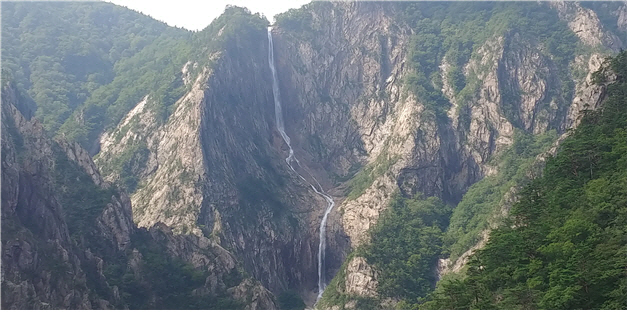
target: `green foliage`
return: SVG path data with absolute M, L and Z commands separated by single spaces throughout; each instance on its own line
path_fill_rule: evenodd
M 277 300 L 279 304 L 279 308 L 285 310 L 303 310 L 306 306 L 304 302 L 298 293 L 294 291 L 285 291 L 278 295 Z
M 170 27 L 138 13 L 106 3 L 7 3 L 2 9 L 2 40 L 3 70 L 13 74 L 19 88 L 25 90 L 37 104 L 36 116 L 51 133 L 71 141 L 77 141 L 90 150 L 95 150 L 97 139 L 104 130 L 116 126 L 125 114 L 145 96 L 149 94 L 148 105 L 156 112 L 160 122 L 164 122 L 174 110 L 174 104 L 187 90 L 179 72 L 188 60 L 197 61 L 196 70 L 209 65 L 211 55 L 221 50 L 240 51 L 250 51 L 249 44 L 265 34 L 267 20 L 243 8 L 227 7 L 226 12 L 204 30 L 196 33 Z
M 398 157 L 392 157 L 386 152 L 382 152 L 374 162 L 370 164 L 360 171 L 349 181 L 348 186 L 349 192 L 346 199 L 351 200 L 355 199 L 364 193 L 366 189 L 372 185 L 375 179 L 386 173 L 390 168 L 397 161 Z
M 344 292 L 346 288 L 345 283 L 346 270 L 347 264 L 356 254 L 352 253 L 347 256 L 347 257 L 334 277 L 325 289 L 321 298 L 317 303 L 317 308 L 324 309 L 329 308 L 336 305 L 342 308 L 350 298 Z
M 619 14 L 616 13 L 621 11 L 621 2 L 615 2 L 581 1 L 580 4 L 582 7 L 590 9 L 594 11 L 605 29 L 609 30 L 619 37 L 624 43 L 627 38 L 627 33 L 618 26 L 620 25 L 618 22 L 619 18 Z
M 258 13 L 253 15 L 248 9 L 234 6 L 227 6 L 225 12 L 219 17 L 212 22 L 209 26 L 198 33 L 193 37 L 194 59 L 199 61 L 201 65 L 205 64 L 208 60 L 207 56 L 212 53 L 226 49 L 231 53 L 238 53 L 238 50 L 250 48 L 250 44 L 259 40 L 259 38 L 266 38 L 266 29 L 269 24 L 267 20 Z
M 59 146 L 55 145 L 55 150 L 54 154 L 56 158 L 54 163 L 55 185 L 58 199 L 61 203 L 70 234 L 74 239 L 78 239 L 92 231 L 97 218 L 102 212 L 111 199 L 114 193 L 113 189 L 103 189 L 99 187 L 93 182 L 91 178 L 76 162 L 69 160 L 67 156 Z
M 320 19 L 314 19 L 312 13 L 315 12 L 329 11 L 334 9 L 332 3 L 318 2 L 313 2 L 306 4 L 299 8 L 289 9 L 288 11 L 275 15 L 275 25 L 284 30 L 289 30 L 291 35 L 294 35 L 303 40 L 306 40 L 312 42 L 318 34 L 316 32 L 319 28 Z
M 422 307 L 430 309 L 627 309 L 627 225 L 627 101 L 627 83 L 623 77 L 608 87 L 607 96 L 599 112 L 586 111 L 581 124 L 562 144 L 558 155 L 548 160 L 543 177 L 532 181 L 520 194 L 520 198 L 511 211 L 511 220 L 504 226 L 492 232 L 488 244 L 474 256 L 469 265 L 466 278 L 441 285 Z M 625 73 L 625 53 L 621 52 L 612 64 L 612 69 L 618 73 Z
M 346 276 L 346 268 L 349 262 L 355 257 L 362 256 L 366 249 L 362 246 L 355 251 L 348 255 L 335 277 L 333 279 L 325 289 L 322 298 L 316 303 L 317 309 L 328 309 L 335 306 L 339 307 L 339 309 L 346 309 L 346 305 L 350 302 L 353 303 L 355 309 L 365 309 L 369 310 L 378 309 L 382 309 L 381 304 L 381 299 L 377 297 L 361 297 L 359 296 L 346 294 L 346 288 L 345 284 Z
M 195 268 L 179 259 L 171 257 L 163 253 L 167 250 L 162 243 L 155 241 L 145 229 L 139 229 L 133 236 L 131 241 L 135 247 L 142 255 L 142 261 L 139 266 L 141 273 L 136 273 L 126 266 L 131 256 L 119 256 L 115 258 L 108 259 L 105 269 L 105 275 L 110 285 L 118 286 L 123 302 L 130 309 L 169 309 L 184 310 L 241 309 L 242 305 L 236 302 L 223 291 L 216 296 L 200 296 L 195 294 L 194 290 L 203 287 L 206 278 L 210 275 L 208 271 Z M 240 279 L 229 282 L 225 279 L 225 283 L 230 287 L 237 285 L 242 281 L 240 275 L 231 275 L 231 277 Z
M 184 47 L 181 40 L 188 36 L 189 32 L 173 28 L 133 11 L 107 3 L 5 3 L 2 12 L 2 68 L 12 73 L 19 88 L 26 91 L 37 104 L 36 116 L 53 135 L 64 124 L 73 119 L 76 128 L 65 127 L 61 132 L 71 139 L 79 140 L 85 144 L 96 139 L 91 129 L 101 129 L 108 123 L 115 122 L 125 113 L 123 109 L 127 109 L 148 93 L 146 81 L 157 82 L 155 77 L 172 73 L 163 70 L 183 65 L 178 60 Z M 101 108 L 94 119 L 89 115 L 69 118 L 75 111 L 82 107 L 88 112 L 92 106 Z M 148 47 L 160 55 L 141 53 Z M 84 124 L 75 122 L 81 118 L 87 119 Z M 116 109 L 105 111 L 112 103 Z
M 472 185 L 464 195 L 461 201 L 453 210 L 449 227 L 446 233 L 445 241 L 452 261 L 456 260 L 459 256 L 477 243 L 481 238 L 481 232 L 488 228 L 491 222 L 495 223 L 492 218 L 499 209 L 507 192 L 513 187 L 523 186 L 529 180 L 526 174 L 531 168 L 537 155 L 547 150 L 557 137 L 555 131 L 550 131 L 541 135 L 532 135 L 516 130 L 514 138 L 514 144 L 492 162 L 498 167 L 499 171 L 496 175 L 489 176 Z
M 311 12 L 304 7 L 297 9 L 290 9 L 287 11 L 276 16 L 276 25 L 284 29 L 297 32 L 311 32 L 312 17 Z
M 105 128 L 115 126 L 127 112 L 147 95 L 150 95 L 148 104 L 153 107 L 161 121 L 165 121 L 172 111 L 174 102 L 182 96 L 185 90 L 179 73 L 184 63 L 189 59 L 190 44 L 185 40 L 187 36 L 172 38 L 169 34 L 164 34 L 152 41 L 149 45 L 133 56 L 119 60 L 115 65 L 115 76 L 111 82 L 94 90 L 82 105 L 75 115 L 66 120 L 59 130 L 57 134 L 70 140 L 78 141 L 86 147 L 90 147 Z
M 403 299 L 414 303 L 431 291 L 437 280 L 436 275 L 433 270 L 441 253 L 443 244 L 442 240 L 443 232 L 447 226 L 450 209 L 435 197 L 425 198 L 419 195 L 411 199 L 405 199 L 397 195 L 391 203 L 390 207 L 382 216 L 371 232 L 371 243 L 364 248 L 364 255 L 370 264 L 380 271 L 378 291 L 382 297 L 390 297 Z
M 499 207 L 505 194 L 511 187 L 522 185 L 528 180 L 526 175 L 538 154 L 545 151 L 555 140 L 557 136 L 555 131 L 535 136 L 516 130 L 514 138 L 514 145 L 493 161 L 500 170 L 499 174 L 484 179 L 471 187 L 453 213 L 436 198 L 423 199 L 417 195 L 415 199 L 409 200 L 396 196 L 390 206 L 372 230 L 372 241 L 370 245 L 359 249 L 359 254 L 368 258 L 368 262 L 374 265 L 380 273 L 379 280 L 379 292 L 382 297 L 391 297 L 402 300 L 397 307 L 407 309 L 416 308 L 422 300 L 433 288 L 437 279 L 433 269 L 439 258 L 450 248 L 452 260 L 477 243 L 483 230 L 487 228 L 493 214 Z M 334 305 L 344 306 L 348 301 L 358 299 L 343 293 L 344 265 L 327 288 L 320 302 L 326 307 Z M 382 174 L 379 169 L 388 169 L 375 162 L 360 172 L 350 183 L 352 191 L 357 196 L 372 184 L 372 180 Z M 380 304 L 372 300 L 363 300 L 357 308 L 376 308 Z
M 493 36 L 519 34 L 521 40 L 540 44 L 545 47 L 552 60 L 558 64 L 561 71 L 560 75 L 564 82 L 568 82 L 568 63 L 573 59 L 578 40 L 574 33 L 558 17 L 556 12 L 543 5 L 532 3 L 478 3 L 460 2 L 454 3 L 416 2 L 399 4 L 403 7 L 402 19 L 415 30 L 409 46 L 408 59 L 412 72 L 406 78 L 408 89 L 413 92 L 429 111 L 434 113 L 436 117 L 444 119 L 451 103 L 441 94 L 441 87 L 439 69 L 442 59 L 446 59 L 450 67 L 444 74 L 450 83 L 460 103 L 465 104 L 476 90 L 479 85 L 476 77 L 477 73 L 469 73 L 468 77 L 464 76 L 462 69 L 480 46 Z M 566 94 L 572 89 L 570 85 L 566 90 Z
M 139 184 L 136 174 L 146 162 L 149 155 L 149 151 L 144 141 L 127 146 L 121 153 L 114 156 L 106 163 L 104 164 L 102 169 L 103 173 L 114 173 L 119 174 L 120 178 L 119 182 L 125 187 L 127 192 L 133 193 Z

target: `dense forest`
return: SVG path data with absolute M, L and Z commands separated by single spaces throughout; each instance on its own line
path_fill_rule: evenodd
M 191 59 L 199 62 L 199 67 L 207 63 L 203 57 L 217 51 L 235 34 L 244 34 L 250 25 L 267 25 L 267 21 L 252 15 L 244 8 L 228 7 L 225 13 L 203 30 L 195 33 L 182 29 L 170 27 L 163 23 L 141 14 L 109 3 L 66 3 L 44 4 L 32 9 L 33 4 L 8 2 L 2 12 L 2 37 L 3 73 L 36 104 L 32 110 L 50 134 L 80 143 L 92 152 L 97 152 L 97 138 L 103 131 L 116 125 L 126 113 L 144 97 L 149 95 L 149 102 L 165 121 L 172 110 L 174 102 L 184 94 L 185 88 L 180 73 L 184 64 Z M 216 40 L 218 31 L 222 31 L 220 40 Z
M 488 177 L 473 185 L 453 212 L 437 198 L 425 198 L 418 194 L 411 200 L 397 195 L 379 222 L 371 231 L 372 243 L 360 247 L 350 256 L 364 256 L 378 271 L 377 298 L 350 297 L 343 294 L 345 275 L 344 265 L 325 293 L 322 305 L 344 304 L 355 299 L 357 309 L 380 309 L 386 298 L 398 300 L 396 307 L 402 309 L 627 309 L 627 148 L 627 52 L 623 52 L 606 63 L 606 67 L 596 73 L 597 84 L 608 84 L 606 100 L 599 111 L 584 110 L 581 125 L 562 143 L 556 157 L 549 157 L 542 176 L 531 181 L 526 174 L 532 167 L 536 155 L 544 151 L 556 138 L 552 131 L 539 137 L 518 133 L 514 145 L 495 160 L 503 170 L 496 176 Z M 459 257 L 460 253 L 478 241 L 480 232 L 490 226 L 492 210 L 498 206 L 502 195 L 514 185 L 524 186 L 508 217 L 502 217 L 498 228 L 491 232 L 486 246 L 474 254 L 469 263 L 461 272 L 445 275 L 440 282 L 432 268 L 440 257 Z
M 443 280 L 420 308 L 427 309 L 627 309 L 627 172 L 627 53 L 623 52 L 609 62 L 609 69 L 597 74 L 600 84 L 615 72 L 616 80 L 608 86 L 607 97 L 600 110 L 584 112 L 583 122 L 562 145 L 557 155 L 548 160 L 542 177 L 534 180 L 525 187 L 505 224 L 492 232 L 486 246 L 475 254 L 468 266 L 465 278 L 453 278 Z
M 3 3 L 2 18 L 2 45 L 3 67 L 19 89 L 24 91 L 36 104 L 35 115 L 51 135 L 56 135 L 79 142 L 89 149 L 93 147 L 95 139 L 103 129 L 117 123 L 128 110 L 151 91 L 161 90 L 176 94 L 176 75 L 188 57 L 190 32 L 172 27 L 136 12 L 108 3 L 48 3 L 34 9 L 32 3 Z

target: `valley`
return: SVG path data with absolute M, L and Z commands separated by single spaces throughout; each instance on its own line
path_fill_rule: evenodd
M 624 49 L 627 44 L 627 5 L 622 2 L 317 2 L 267 18 L 232 5 L 206 28 L 197 32 L 171 27 L 139 13 L 108 3 L 2 3 L 2 309 L 623 309 L 627 274 L 619 254 L 625 250 L 625 174 L 623 81 Z M 573 251 L 573 243 L 586 243 L 585 251 Z M 593 266 L 580 262 L 582 257 L 597 261 Z M 531 245 L 523 248 L 511 244 L 517 241 Z M 568 202 L 588 204 L 574 209 Z M 594 296 L 588 290 L 603 286 Z

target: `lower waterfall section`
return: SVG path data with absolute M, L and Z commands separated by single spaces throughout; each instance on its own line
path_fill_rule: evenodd
M 328 216 L 335 204 L 331 196 L 325 193 L 317 179 L 306 169 L 301 167 L 299 162 L 294 153 L 289 137 L 285 131 L 281 104 L 280 99 L 280 93 L 277 74 L 274 62 L 272 33 L 271 32 L 272 28 L 268 26 L 268 40 L 269 44 L 268 59 L 269 64 L 272 74 L 272 82 L 275 110 L 275 117 L 277 128 L 283 139 L 289 149 L 289 154 L 285 161 L 292 171 L 312 188 L 315 193 L 323 197 L 328 204 L 320 224 L 319 232 L 318 269 L 318 301 L 322 296 L 323 292 L 326 286 L 324 268 L 325 262 L 326 240 L 326 224 Z M 295 170 L 294 163 L 301 168 L 305 170 L 311 179 L 314 181 L 315 185 L 311 183 Z

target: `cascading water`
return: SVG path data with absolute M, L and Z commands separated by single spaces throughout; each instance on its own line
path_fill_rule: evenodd
M 268 35 L 269 49 L 268 56 L 269 66 L 272 73 L 272 82 L 275 107 L 275 117 L 277 128 L 283 139 L 289 149 L 289 153 L 286 162 L 292 171 L 312 188 L 315 193 L 323 197 L 327 203 L 327 207 L 322 218 L 319 231 L 320 237 L 318 255 L 318 300 L 320 299 L 326 286 L 325 281 L 324 268 L 326 244 L 326 224 L 328 216 L 334 206 L 334 202 L 331 196 L 325 193 L 320 184 L 314 176 L 305 169 L 301 167 L 299 161 L 295 156 L 291 145 L 289 136 L 285 133 L 282 109 L 280 99 L 280 92 L 278 82 L 278 77 L 275 69 L 273 51 L 272 28 L 268 27 Z M 305 170 L 315 183 L 318 189 L 295 170 L 293 163 Z

